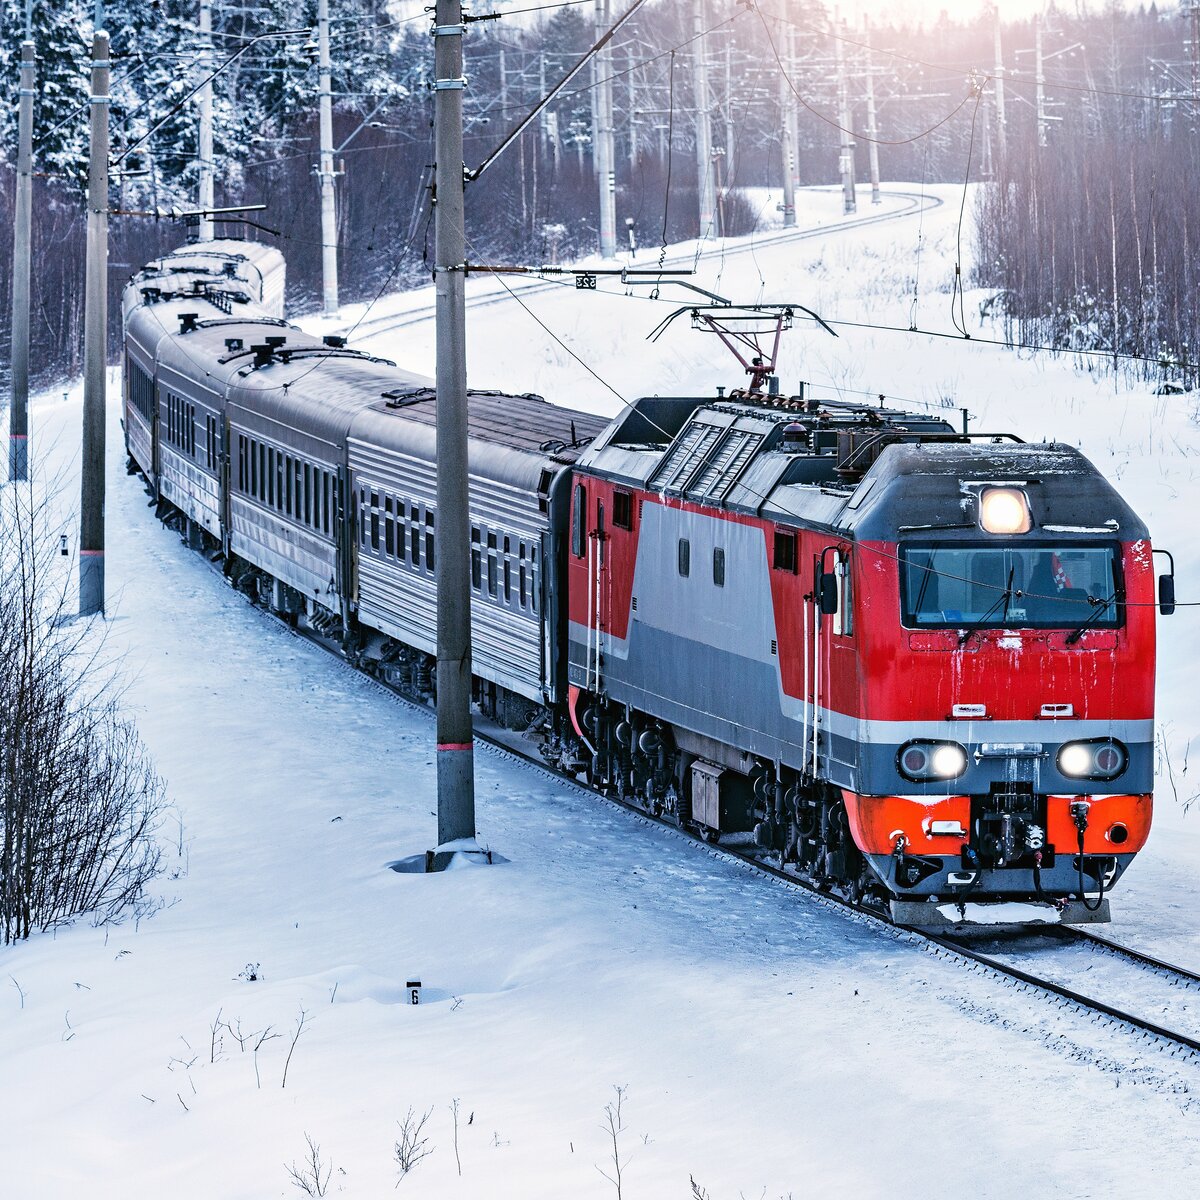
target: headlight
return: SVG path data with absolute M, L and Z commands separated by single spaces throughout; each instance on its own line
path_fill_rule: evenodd
M 1029 532 L 1032 523 L 1027 498 L 1022 489 L 1006 487 L 989 487 L 982 490 L 980 501 L 980 525 L 987 532 L 995 534 L 1021 534 Z
M 1122 774 L 1128 765 L 1128 751 L 1120 741 L 1109 738 L 1065 743 L 1059 750 L 1057 758 L 1058 769 L 1062 775 L 1073 778 L 1097 780 L 1111 780 Z
M 958 743 L 921 740 L 916 740 L 903 744 L 897 757 L 897 764 L 900 774 L 911 781 L 918 782 L 953 779 L 963 774 L 967 767 L 967 753 Z

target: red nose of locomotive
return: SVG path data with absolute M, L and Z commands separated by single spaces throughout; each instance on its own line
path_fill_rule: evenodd
M 945 468 L 973 466 L 986 482 L 958 481 L 953 509 L 942 489 L 906 477 L 901 462 L 877 501 L 895 505 L 890 519 L 863 519 L 891 536 L 858 541 L 860 692 L 856 786 L 841 789 L 850 834 L 890 897 L 897 920 L 921 925 L 961 920 L 968 901 L 1041 903 L 1053 919 L 1107 919 L 1106 894 L 1145 843 L 1152 818 L 1155 587 L 1146 530 L 1085 458 L 1073 452 L 1054 453 L 1054 471 L 1031 472 L 1038 450 L 1021 448 L 1028 477 L 987 480 L 1001 466 L 959 447 L 945 455 Z

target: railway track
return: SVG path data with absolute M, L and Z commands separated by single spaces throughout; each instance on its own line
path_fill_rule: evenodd
M 704 262 L 766 251 L 778 246 L 921 214 L 942 206 L 945 202 L 939 197 L 919 192 L 885 191 L 885 195 L 906 201 L 902 208 L 836 222 L 818 227 L 767 234 L 743 245 L 714 247 L 696 254 L 671 256 L 664 261 L 664 269 L 677 267 L 697 261 Z M 405 312 L 364 319 L 342 331 L 360 341 L 433 320 L 435 310 L 432 303 Z M 530 283 L 509 282 L 506 289 L 467 298 L 467 309 L 471 311 L 511 302 L 514 295 L 522 297 L 548 292 L 565 286 L 562 282 L 539 280 Z

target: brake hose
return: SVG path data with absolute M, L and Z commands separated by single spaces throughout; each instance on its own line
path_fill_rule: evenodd
M 1099 893 L 1094 904 L 1087 899 L 1085 888 L 1083 867 L 1084 857 L 1084 835 L 1088 821 L 1088 807 L 1086 802 L 1077 802 L 1071 805 L 1071 814 L 1077 829 L 1078 839 L 1078 855 L 1077 864 L 1080 899 L 1088 912 L 1098 912 L 1103 904 L 1105 891 L 1103 869 L 1102 864 L 1098 869 L 1097 877 Z

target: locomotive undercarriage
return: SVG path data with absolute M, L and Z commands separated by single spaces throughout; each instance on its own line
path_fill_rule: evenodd
M 843 799 L 837 789 L 792 770 L 721 746 L 700 746 L 698 738 L 625 706 L 590 698 L 577 713 L 585 736 L 581 739 L 572 733 L 552 739 L 543 746 L 543 755 L 561 769 L 583 773 L 593 786 L 715 843 L 724 840 L 773 859 L 824 890 L 835 890 L 849 899 L 884 904 L 888 894 L 853 841 Z

